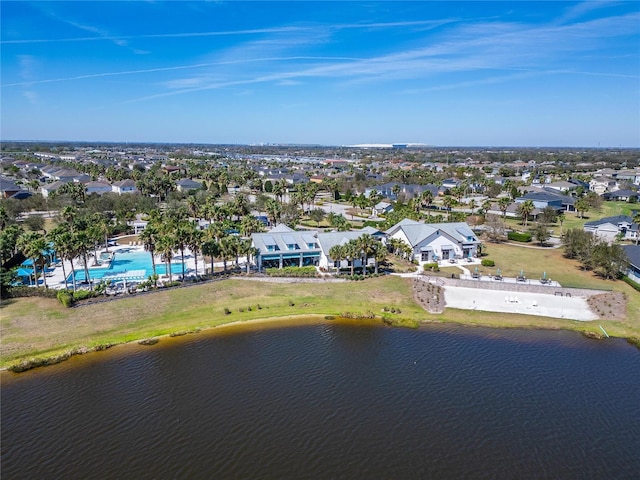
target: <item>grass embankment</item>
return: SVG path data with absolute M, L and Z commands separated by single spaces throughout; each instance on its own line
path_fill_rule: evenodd
M 343 312 L 365 313 L 369 311 L 381 316 L 383 307 L 395 307 L 401 309 L 403 317 L 418 320 L 424 318 L 424 311 L 414 302 L 408 281 L 397 277 L 380 277 L 361 282 L 335 283 L 301 283 L 291 284 L 269 283 L 241 280 L 229 280 L 178 289 L 169 289 L 148 295 L 70 309 L 64 308 L 58 301 L 35 297 L 15 299 L 3 303 L 1 311 L 2 340 L 0 366 L 6 366 L 26 357 L 35 356 L 50 356 L 82 346 L 93 347 L 106 344 L 115 344 L 179 332 L 210 328 L 227 323 L 257 319 L 319 314 L 339 316 Z M 232 313 L 224 314 L 226 308 Z
M 51 356 L 82 347 L 92 348 L 181 332 L 189 332 L 238 321 L 297 316 L 324 315 L 340 316 L 344 312 L 362 313 L 372 312 L 381 318 L 384 307 L 400 309 L 402 314 L 391 314 L 399 319 L 479 325 L 497 327 L 567 329 L 585 332 L 600 333 L 599 324 L 612 336 L 640 338 L 640 294 L 622 281 L 605 281 L 589 272 L 582 271 L 577 262 L 565 259 L 560 249 L 539 250 L 507 245 L 488 244 L 488 258 L 496 262 L 495 268 L 479 267 L 484 274 L 492 274 L 499 267 L 504 275 L 513 276 L 523 269 L 529 278 L 539 278 L 545 270 L 548 277 L 568 286 L 625 292 L 628 302 L 625 320 L 601 320 L 594 322 L 581 322 L 543 317 L 448 309 L 442 314 L 428 314 L 414 300 L 410 280 L 392 276 L 372 278 L 362 282 L 330 283 L 268 283 L 244 280 L 229 280 L 178 289 L 169 289 L 148 295 L 70 309 L 64 308 L 57 300 L 34 297 L 4 301 L 0 310 L 1 339 L 0 366 L 5 367 L 26 358 Z M 225 308 L 232 313 L 224 314 Z

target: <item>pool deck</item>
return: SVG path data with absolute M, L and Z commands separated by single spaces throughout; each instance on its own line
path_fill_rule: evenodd
M 61 264 L 54 267 L 52 272 L 47 273 L 47 284 L 49 288 L 58 289 L 65 289 L 65 278 L 62 266 Z M 117 245 L 109 248 L 109 253 L 128 252 L 145 252 L 144 248 L 140 246 Z M 185 250 L 185 268 L 186 276 L 193 274 L 195 270 L 195 259 L 190 251 Z M 100 272 L 104 272 L 108 266 L 90 266 L 89 269 L 90 276 L 92 271 Z M 83 271 L 85 267 L 81 264 L 79 259 L 76 259 L 73 264 L 76 271 Z M 67 277 L 71 274 L 72 270 L 70 261 L 65 261 L 64 265 Z M 204 264 L 201 257 L 198 261 L 199 271 L 203 271 Z M 156 265 L 164 264 L 156 254 Z M 168 280 L 168 275 L 161 275 L 160 280 Z M 181 259 L 180 255 L 174 256 L 174 262 Z M 181 275 L 173 273 L 173 278 L 176 279 Z M 105 251 L 103 247 L 98 251 L 98 255 Z M 132 279 L 133 282 L 144 280 L 145 279 Z M 93 254 L 89 259 L 90 265 L 93 260 Z M 68 288 L 72 288 L 72 283 L 68 282 Z M 102 279 L 98 279 L 94 283 L 98 283 Z

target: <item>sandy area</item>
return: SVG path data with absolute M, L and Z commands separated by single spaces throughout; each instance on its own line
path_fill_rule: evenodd
M 599 317 L 591 311 L 586 298 L 558 296 L 547 294 L 520 292 L 497 291 L 462 287 L 445 286 L 445 301 L 447 307 L 462 309 L 532 315 L 569 319 L 583 321 L 597 320 Z

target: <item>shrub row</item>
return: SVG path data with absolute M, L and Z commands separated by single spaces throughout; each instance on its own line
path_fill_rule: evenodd
M 317 269 L 313 266 L 306 266 L 302 267 L 285 267 L 281 269 L 277 268 L 270 268 L 266 269 L 265 273 L 269 276 L 276 277 L 305 277 L 305 278 L 317 276 Z
M 529 242 L 532 240 L 532 236 L 530 233 L 510 232 L 509 232 L 507 236 L 508 239 L 513 241 L 522 242 Z
M 56 298 L 57 294 L 57 291 L 52 289 L 46 288 L 37 288 L 25 286 L 14 286 L 16 287 L 11 287 L 6 290 L 6 298 L 34 297 L 33 296 L 48 298 Z
M 625 275 L 625 276 L 622 277 L 622 280 L 636 290 L 640 292 L 640 284 L 632 280 L 632 279 Z

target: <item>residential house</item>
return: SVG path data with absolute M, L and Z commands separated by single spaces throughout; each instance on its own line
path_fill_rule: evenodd
M 102 181 L 90 181 L 85 184 L 87 196 L 88 195 L 95 193 L 99 195 L 106 193 L 112 193 L 112 186 L 110 183 Z
M 386 231 L 388 240 L 393 239 L 398 239 L 411 247 L 413 252 L 413 259 L 420 264 L 444 261 L 453 261 L 464 258 L 472 258 L 477 255 L 478 247 L 481 243 L 469 226 L 465 222 L 427 224 L 409 219 L 405 219 Z
M 636 191 L 627 189 L 621 189 L 614 192 L 607 192 L 602 195 L 603 199 L 610 201 L 623 201 L 627 202 L 632 201 L 636 201 L 640 200 L 640 193 Z
M 376 216 L 380 215 L 384 215 L 392 211 L 393 211 L 393 207 L 390 203 L 380 201 L 382 202 L 377 203 L 373 208 L 374 215 Z
M 626 274 L 630 279 L 637 283 L 640 283 L 640 245 L 624 245 L 622 247 L 626 255 L 629 262 L 628 267 Z
M 601 195 L 607 192 L 611 192 L 617 190 L 617 183 L 612 177 L 597 176 L 590 180 L 589 185 L 589 190 Z
M 177 190 L 181 192 L 187 192 L 191 190 L 198 190 L 202 188 L 202 184 L 187 178 L 182 179 L 177 181 Z
M 57 192 L 57 190 L 67 183 L 70 183 L 70 181 L 55 181 L 55 182 L 48 184 L 42 185 L 40 188 L 41 193 L 44 198 L 48 198 L 51 194 Z
M 14 183 L 13 180 L 3 176 L 0 176 L 0 195 L 4 198 L 8 198 L 21 191 L 21 187 Z
M 635 185 L 640 185 L 640 169 L 633 170 L 629 169 L 624 169 L 617 172 L 616 179 L 620 182 L 627 182 L 631 183 Z
M 394 190 L 398 190 L 398 195 L 401 194 L 407 199 L 418 197 L 425 191 L 430 191 L 435 199 L 439 193 L 439 187 L 435 185 L 422 185 L 406 184 L 395 182 L 391 182 L 379 185 L 365 189 L 364 194 L 367 198 L 374 190 L 383 196 L 383 197 L 393 201 L 397 200 L 397 196 Z
M 137 193 L 138 191 L 135 181 L 131 179 L 126 179 L 112 183 L 112 191 L 120 195 L 130 193 Z
M 545 187 L 541 189 L 534 187 L 529 187 L 528 191 L 523 196 L 519 197 L 514 201 L 517 203 L 521 203 L 528 200 L 532 201 L 537 209 L 541 210 L 547 207 L 551 207 L 558 211 L 558 212 L 563 211 L 571 212 L 575 211 L 575 198 L 558 193 L 557 191 L 549 190 Z
M 583 227 L 584 231 L 590 232 L 609 242 L 613 242 L 617 236 L 624 240 L 628 240 L 637 241 L 639 237 L 639 232 L 638 225 L 633 223 L 632 217 L 624 215 L 607 217 L 592 221 L 586 222 Z
M 577 188 L 576 184 L 566 181 L 560 181 L 556 182 L 545 184 L 545 190 L 553 190 L 559 193 L 566 193 Z

